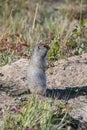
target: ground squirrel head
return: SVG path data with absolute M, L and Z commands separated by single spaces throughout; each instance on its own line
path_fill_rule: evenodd
M 48 45 L 43 43 L 44 42 L 39 42 L 41 43 L 36 44 L 34 48 L 32 57 L 31 58 L 31 64 L 32 64 L 36 67 L 40 68 L 44 70 L 47 68 L 47 53 L 49 49 L 49 46 Z
M 44 59 L 47 55 L 48 50 L 50 49 L 49 45 L 49 41 L 47 39 L 43 39 L 45 40 L 42 40 L 36 44 L 34 48 L 34 52 L 33 55 L 38 57 L 39 58 Z
M 34 49 L 34 55 L 41 58 L 41 59 L 45 58 L 49 49 L 49 46 L 44 44 L 37 44 Z

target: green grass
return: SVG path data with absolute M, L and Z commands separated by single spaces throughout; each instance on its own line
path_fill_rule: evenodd
M 68 121 L 68 125 L 70 122 L 70 118 L 68 113 L 71 111 L 71 107 L 67 106 L 63 104 L 58 105 L 58 101 L 57 100 L 47 99 L 43 100 L 39 99 L 36 97 L 31 97 L 27 103 L 26 105 L 22 106 L 20 106 L 21 110 L 20 111 L 15 113 L 13 110 L 13 112 L 9 110 L 9 113 L 6 119 L 4 126 L 5 126 L 4 130 L 27 130 L 27 128 L 31 128 L 33 130 L 62 130 L 63 127 L 63 130 L 68 130 L 69 124 L 68 126 L 67 123 Z
M 17 0 L 9 1 L 5 0 L 0 2 L 0 22 L 1 26 L 0 27 L 0 59 L 1 57 L 0 64 L 4 65 L 14 60 L 16 60 L 22 57 L 28 58 L 30 55 L 32 51 L 32 46 L 37 42 L 42 39 L 47 38 L 51 41 L 51 45 L 50 43 L 51 48 L 49 52 L 49 59 L 50 61 L 54 61 L 63 58 L 70 56 L 82 54 L 82 53 L 87 52 L 87 21 L 86 19 L 82 19 L 82 13 L 84 12 L 84 8 L 82 8 L 82 4 L 81 2 L 74 7 L 72 10 L 70 3 L 68 6 L 68 2 L 64 7 L 58 8 L 54 12 L 54 7 L 50 8 L 46 3 L 41 1 L 37 2 L 32 2 L 27 0 L 15 1 Z M 74 15 L 78 15 L 78 11 L 80 14 L 80 18 L 79 20 L 75 20 L 73 14 L 74 11 Z M 9 47 L 9 52 L 8 49 L 8 45 Z M 71 5 L 74 6 L 74 5 L 75 4 Z M 8 36 L 7 38 L 5 37 Z

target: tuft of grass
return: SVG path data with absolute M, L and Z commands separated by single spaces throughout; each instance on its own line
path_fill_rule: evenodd
M 69 126 L 66 127 L 67 121 L 69 121 L 69 116 L 68 112 L 72 109 L 70 107 L 66 107 L 66 105 L 62 104 L 58 105 L 57 100 L 53 101 L 52 99 L 47 99 L 43 101 L 39 100 L 37 99 L 39 98 L 33 97 L 32 97 L 25 106 L 22 107 L 21 111 L 20 111 L 16 113 L 10 111 L 8 115 L 4 124 L 4 130 L 11 130 L 9 129 L 16 130 L 26 130 L 30 129 L 35 130 L 56 130 L 64 128 L 62 129 L 67 130 L 65 129 Z
M 59 40 L 56 36 L 52 41 L 51 39 L 51 45 L 49 46 L 51 46 L 49 54 L 48 58 L 49 56 L 49 60 L 55 60 L 53 61 L 58 60 L 58 57 L 57 57 L 60 47 Z

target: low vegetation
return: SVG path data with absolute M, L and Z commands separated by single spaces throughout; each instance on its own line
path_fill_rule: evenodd
M 82 6 L 82 0 L 81 1 L 74 4 L 67 3 L 63 6 L 55 6 L 49 7 L 48 2 L 38 1 L 33 2 L 26 0 L 17 1 L 15 0 L 12 1 L 6 0 L 0 2 L 0 65 L 4 65 L 21 57 L 25 57 L 29 58 L 32 52 L 32 48 L 33 44 L 34 44 L 40 40 L 46 38 L 51 41 L 50 46 L 51 48 L 49 54 L 49 60 L 53 61 L 69 56 L 82 54 L 82 53 L 87 51 L 87 25 L 86 16 L 87 18 L 86 10 L 87 12 L 86 4 Z M 51 4 L 55 5 L 55 1 Z
M 63 128 L 63 130 L 69 129 L 72 127 L 70 126 L 71 122 L 70 117 L 68 113 L 70 112 L 72 108 L 70 106 L 66 105 L 65 105 L 61 103 L 58 106 L 58 101 L 56 100 L 49 99 L 41 100 L 36 97 L 31 97 L 24 106 L 23 104 L 23 100 L 21 105 L 20 107 L 19 103 L 14 106 L 11 106 L 9 110 L 8 116 L 5 122 L 5 126 L 4 130 L 35 130 L 56 130 L 60 129 L 59 130 Z

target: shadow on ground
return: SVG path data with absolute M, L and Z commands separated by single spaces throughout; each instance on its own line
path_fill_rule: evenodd
M 82 96 L 87 95 L 87 86 L 83 86 L 81 87 L 67 87 L 64 89 L 47 89 L 46 92 L 46 97 L 50 97 L 54 98 L 63 99 L 66 101 L 68 101 L 70 99 L 75 98 L 79 96 Z
M 87 96 L 87 86 L 82 86 L 80 87 L 67 87 L 63 89 L 64 88 L 60 89 L 61 88 L 57 89 L 47 89 L 46 92 L 45 96 L 48 97 L 62 99 L 66 101 L 69 101 L 67 100 L 71 99 L 81 96 Z M 9 94 L 7 95 L 16 96 L 18 95 L 14 95 L 14 89 L 12 93 L 12 91 L 7 88 L 9 87 L 5 88 L 4 86 L 4 88 L 0 86 L 0 91 L 4 91 L 5 92 Z M 28 89 L 27 91 L 20 94 L 19 95 L 19 96 L 23 94 L 29 94 L 30 92 Z

